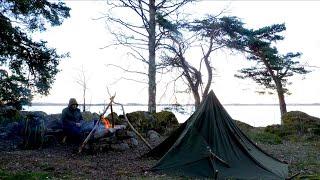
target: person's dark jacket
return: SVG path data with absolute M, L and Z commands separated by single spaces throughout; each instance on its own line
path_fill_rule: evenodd
M 63 128 L 68 128 L 75 127 L 76 125 L 76 123 L 80 123 L 83 119 L 82 115 L 79 109 L 78 108 L 74 109 L 71 108 L 71 106 L 67 106 L 69 107 L 64 108 L 62 112 L 61 118 L 63 126 Z

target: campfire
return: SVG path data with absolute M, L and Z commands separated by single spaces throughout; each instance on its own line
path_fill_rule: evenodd
M 100 116 L 100 120 L 95 123 L 94 122 L 94 126 L 81 145 L 78 152 L 80 153 L 91 137 L 95 140 L 97 145 L 100 146 L 98 149 L 104 149 L 103 145 L 104 146 L 109 147 L 108 149 L 113 146 L 111 145 L 121 144 L 125 144 L 124 141 L 128 139 L 132 139 L 130 141 L 134 142 L 137 140 L 133 141 L 134 137 L 133 135 L 126 130 L 126 126 L 129 125 L 129 126 L 133 131 L 151 150 L 152 148 L 148 142 L 144 139 L 140 133 L 135 130 L 135 129 L 129 121 L 124 110 L 123 105 L 119 103 L 115 103 L 114 100 L 115 95 L 110 98 L 110 100 L 111 100 L 104 110 L 102 114 Z M 127 124 L 128 125 L 115 125 L 115 123 L 113 115 L 113 110 L 112 106 L 113 102 L 115 104 L 121 105 L 123 113 L 123 115 Z M 104 117 L 104 115 L 107 111 L 110 106 L 111 112 L 111 117 L 110 122 L 108 118 Z M 129 147 L 128 144 L 125 146 Z
M 112 126 L 109 120 L 105 117 L 100 119 L 102 120 L 102 124 L 103 123 L 105 128 L 107 129 L 112 127 Z

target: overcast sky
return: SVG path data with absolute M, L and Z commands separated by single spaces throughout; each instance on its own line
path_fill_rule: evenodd
M 71 18 L 67 19 L 61 26 L 52 28 L 47 31 L 36 36 L 49 42 L 49 46 L 54 47 L 60 52 L 70 52 L 70 58 L 62 60 L 59 67 L 61 71 L 58 75 L 49 96 L 45 97 L 36 96 L 33 102 L 68 102 L 70 97 L 76 97 L 81 104 L 82 88 L 75 82 L 82 67 L 89 79 L 88 83 L 87 102 L 100 103 L 108 99 L 107 86 L 112 93 L 117 93 L 117 101 L 123 103 L 147 103 L 147 85 L 124 80 L 115 83 L 120 77 L 129 76 L 121 70 L 105 66 L 111 63 L 134 69 L 136 65 L 126 54 L 121 48 L 114 48 L 100 49 L 106 46 L 112 37 L 108 32 L 103 21 L 92 20 L 99 17 L 106 9 L 104 1 L 67 1 L 67 6 L 71 7 Z M 204 13 L 217 13 L 227 6 L 228 11 L 227 15 L 237 16 L 245 22 L 247 27 L 256 28 L 278 23 L 285 23 L 287 28 L 284 34 L 285 40 L 277 45 L 283 53 L 290 52 L 303 52 L 300 62 L 320 67 L 319 55 L 320 49 L 320 24 L 318 19 L 320 15 L 320 1 L 214 1 L 203 1 L 187 9 L 195 14 Z M 215 54 L 213 64 L 219 77 L 215 77 L 212 88 L 222 103 L 278 103 L 277 95 L 259 95 L 255 94 L 256 86 L 251 80 L 241 80 L 234 78 L 234 73 L 247 63 L 242 55 L 233 55 L 226 53 Z M 293 95 L 286 96 L 287 103 L 320 103 L 319 86 L 320 68 L 312 68 L 313 72 L 306 75 L 304 80 L 301 75 L 292 80 L 293 85 L 288 86 Z M 158 87 L 157 103 L 175 103 L 176 99 L 172 97 L 173 89 L 164 91 L 164 82 L 161 82 Z M 191 96 L 178 95 L 178 103 L 194 103 Z

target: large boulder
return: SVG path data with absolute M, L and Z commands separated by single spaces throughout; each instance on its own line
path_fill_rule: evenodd
M 159 112 L 154 114 L 154 115 L 156 119 L 155 126 L 154 125 L 154 130 L 161 134 L 168 134 L 172 132 L 174 130 L 179 126 L 179 123 L 176 117 L 172 112 L 168 111 L 163 111 Z
M 90 111 L 84 111 L 86 112 L 81 112 L 82 116 L 84 121 L 88 121 L 97 120 L 99 119 L 99 114 L 95 113 L 91 113 Z
M 132 125 L 140 132 L 145 134 L 146 133 L 150 130 L 154 130 L 159 133 L 163 135 L 169 134 L 171 132 L 176 129 L 179 125 L 178 121 L 174 114 L 171 112 L 167 111 L 163 111 L 156 113 L 151 114 L 151 113 L 143 111 L 135 111 L 137 112 L 128 113 L 127 116 Z M 123 116 L 119 116 L 120 118 Z
M 147 131 L 154 128 L 156 120 L 152 114 L 148 112 L 142 111 L 137 111 L 135 112 L 127 113 L 126 115 L 131 124 L 137 129 L 137 131 L 141 132 L 142 133 L 147 133 Z
M 254 127 L 250 125 L 245 123 L 238 120 L 234 120 L 235 124 L 236 122 L 237 127 L 239 127 L 243 132 L 247 132 L 253 130 L 254 128 Z
M 161 137 L 159 133 L 153 130 L 150 130 L 147 132 L 147 136 L 151 142 L 155 143 L 159 143 L 161 139 Z
M 320 135 L 320 119 L 316 117 L 311 116 L 303 112 L 299 111 L 292 111 L 287 113 L 282 116 L 282 120 L 284 128 L 285 131 L 290 134 L 305 135 Z
M 52 130 L 62 129 L 62 127 L 61 114 L 51 114 L 47 116 L 46 115 L 46 120 L 45 125 L 46 123 L 46 128 Z
M 111 121 L 111 120 L 113 117 L 114 122 L 115 120 L 115 125 L 121 125 L 126 124 L 124 118 L 120 118 L 117 113 L 113 112 L 112 115 L 114 116 L 111 116 L 111 113 L 106 116 L 108 120 L 109 119 Z M 112 122 L 109 122 L 111 123 L 112 123 Z

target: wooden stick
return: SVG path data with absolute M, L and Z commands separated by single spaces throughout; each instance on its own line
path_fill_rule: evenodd
M 112 123 L 111 121 L 112 125 L 112 128 L 114 128 L 115 122 L 113 114 L 113 110 L 112 103 L 110 107 L 111 113 L 111 119 Z
M 106 113 L 108 109 L 112 104 L 115 97 L 115 95 L 111 97 L 110 100 L 109 104 L 107 106 L 103 112 L 104 113 L 101 113 L 99 117 L 100 117 L 99 121 L 95 124 L 92 130 L 91 130 L 89 134 L 83 142 L 79 148 L 78 153 L 81 153 L 84 147 L 87 143 L 95 131 L 98 126 L 99 126 L 100 122 L 100 120 L 101 122 L 105 113 Z
M 230 167 L 230 165 L 225 161 L 220 158 L 213 153 L 212 154 L 213 158 L 217 159 L 218 160 L 228 167 Z
M 215 171 L 214 176 L 214 180 L 217 180 L 218 178 L 218 172 L 220 171 L 216 170 Z
M 219 160 L 221 162 L 228 167 L 230 167 L 230 165 L 225 161 L 216 155 L 216 154 L 212 152 L 210 147 L 207 147 L 210 154 L 212 158 Z
M 286 178 L 286 180 L 290 180 L 294 178 L 300 174 L 300 172 L 299 172 L 295 174 L 290 177 Z
M 122 109 L 123 113 L 124 116 L 126 121 L 130 127 L 139 137 L 147 146 L 151 151 L 152 147 L 143 137 L 133 126 L 128 119 L 124 110 L 124 108 L 122 104 L 114 102 L 116 103 L 114 104 L 120 105 Z

